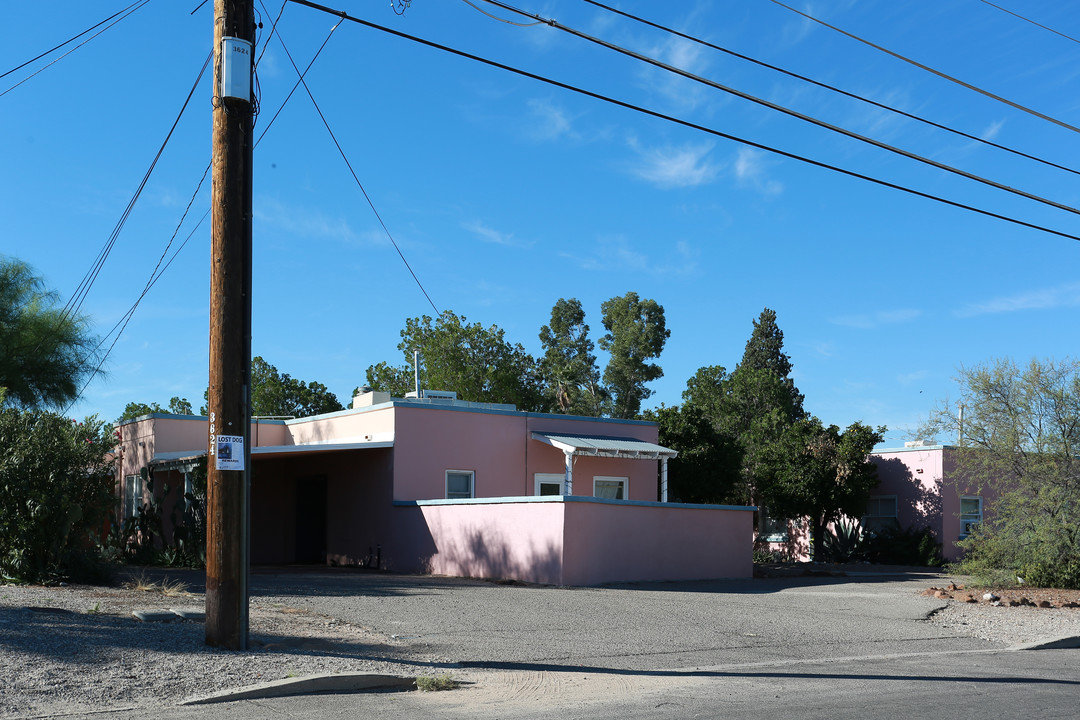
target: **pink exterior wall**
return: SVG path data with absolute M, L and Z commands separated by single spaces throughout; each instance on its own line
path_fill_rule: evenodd
M 961 482 L 952 458 L 953 449 L 949 445 L 906 448 L 875 453 L 869 458 L 877 464 L 880 482 L 871 495 L 896 495 L 898 520 L 901 528 L 930 527 L 941 542 L 943 555 L 949 561 L 958 559 L 962 552 L 956 543 L 961 537 L 960 500 L 962 496 L 974 496 L 982 498 L 985 517 L 997 494 L 976 482 Z
M 565 473 L 565 460 L 562 451 L 530 437 L 532 432 L 629 437 L 655 443 L 658 435 L 657 426 L 649 424 L 497 411 L 482 412 L 396 405 L 395 410 L 395 501 L 445 498 L 445 471 L 450 470 L 471 470 L 475 472 L 475 498 L 535 495 L 535 473 Z M 650 501 L 657 500 L 658 460 L 578 457 L 574 465 L 573 495 L 592 496 L 594 476 L 628 477 L 628 499 Z
M 470 470 L 475 472 L 475 497 L 519 496 L 525 494 L 522 474 L 525 466 L 526 437 L 523 419 L 519 413 L 497 412 L 475 412 L 427 407 L 410 408 L 398 405 L 395 410 L 394 500 L 445 499 L 445 471 L 450 470 Z
M 481 501 L 446 501 L 394 507 L 401 530 L 393 552 L 399 569 L 449 575 L 498 578 L 557 585 L 597 585 L 602 583 L 744 577 L 752 576 L 752 512 L 747 508 L 614 501 L 579 498 L 546 498 L 533 500 Z
M 658 475 L 659 461 L 592 457 L 577 457 L 573 470 L 573 496 L 593 496 L 593 480 L 595 476 L 628 477 L 628 500 L 656 501 L 658 497 Z M 658 427 L 654 424 L 537 414 L 527 416 L 526 436 L 531 438 L 531 432 L 565 434 L 614 436 L 632 438 L 652 443 L 658 443 Z M 564 455 L 560 450 L 536 440 L 530 440 L 526 470 L 527 495 L 534 495 L 536 473 L 563 473 L 565 469 Z

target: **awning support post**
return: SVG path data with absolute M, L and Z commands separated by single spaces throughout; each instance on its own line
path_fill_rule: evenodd
M 668 502 L 668 458 L 664 456 L 661 460 L 661 502 Z
M 564 493 L 567 495 L 573 495 L 573 453 L 568 451 L 564 451 L 565 465 L 564 488 Z

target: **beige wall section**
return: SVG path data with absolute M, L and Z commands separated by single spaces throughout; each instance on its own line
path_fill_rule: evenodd
M 326 416 L 319 416 L 288 421 L 284 428 L 287 438 L 280 444 L 304 444 L 325 442 L 344 443 L 377 442 L 394 440 L 394 428 L 395 406 L 387 405 L 352 411 L 344 411 Z

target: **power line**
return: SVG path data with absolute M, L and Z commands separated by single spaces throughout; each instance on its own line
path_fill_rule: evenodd
M 980 0 L 981 2 L 1041 28 L 1075 43 L 1080 43 L 1079 40 L 1052 28 L 1037 22 L 1033 20 L 987 0 Z
M 257 147 L 295 92 L 299 87 L 305 77 L 325 47 L 333 34 L 340 25 L 340 21 L 333 26 L 320 46 L 303 71 L 301 73 L 297 68 L 298 79 L 288 93 L 255 142 L 254 147 Z M 280 12 L 274 26 L 276 30 L 277 20 L 280 20 L 281 15 Z M 281 40 L 280 35 L 277 36 L 284 49 L 284 44 Z M 284 1 L 282 8 L 283 12 L 287 0 Z M 271 37 L 274 35 L 274 30 L 272 30 Z M 260 53 L 260 60 L 263 54 Z M 265 44 L 263 50 L 265 53 Z
M 951 82 L 958 84 L 968 89 L 1074 132 L 1080 133 L 1080 128 L 1067 123 L 980 88 L 976 86 L 899 54 L 839 28 L 783 3 L 778 0 L 769 1 L 814 22 L 822 25 L 864 44 Z
M 844 96 L 957 135 L 969 140 L 990 146 L 1045 165 L 1071 173 L 1080 175 L 1080 171 L 1060 164 L 992 141 L 871 99 L 737 52 L 607 5 L 596 0 L 583 1 L 613 13 L 687 40 L 729 55 Z
M 298 82 L 303 85 L 318 114 L 349 171 L 379 223 L 405 266 L 419 288 L 437 315 L 441 313 L 404 255 L 360 180 L 305 80 L 304 77 L 311 64 L 302 73 L 292 57 L 285 44 L 280 32 L 277 32 L 277 38 L 299 78 Z M 331 31 L 331 35 L 347 16 L 341 12 L 341 18 Z M 323 45 L 329 40 L 329 34 Z M 323 50 L 320 46 L 319 53 Z M 288 94 L 291 98 L 292 91 Z
M 1 74 L 0 79 L 21 69 L 52 53 L 118 16 L 140 4 L 146 4 L 147 0 L 138 0 L 135 3 L 117 12 L 94 25 L 48 50 L 25 62 Z
M 85 301 L 88 293 L 100 273 L 132 211 L 179 123 L 212 58 L 212 51 L 204 62 L 193 85 L 178 114 L 134 194 L 127 205 L 105 244 L 92 265 L 69 300 L 61 314 L 62 321 L 77 314 Z
M 684 120 L 527 71 L 367 21 L 307 0 L 288 0 L 322 12 L 340 17 L 351 22 L 477 62 L 621 107 L 784 157 L 934 201 L 1043 232 L 1074 240 L 1080 241 L 1080 236 L 1053 229 L 955 201 L 826 163 Z
M 141 0 L 133 4 L 77 35 L 34 58 L 0 75 L 0 79 L 44 57 L 75 40 L 103 24 L 117 18 L 108 25 L 70 50 L 17 83 L 0 93 L 0 98 L 77 50 L 141 8 L 147 4 L 150 0 Z
M 141 293 L 132 305 L 80 364 L 84 364 L 90 361 L 108 338 L 116 333 L 107 350 L 100 357 L 95 368 L 88 376 L 87 380 L 74 398 L 61 414 L 66 414 L 80 399 L 92 380 L 98 375 L 145 296 L 163 275 L 209 215 L 211 210 L 206 211 L 202 217 L 169 259 L 162 265 L 194 202 L 210 170 L 210 165 L 208 164 L 173 233 Z
M 846 129 L 792 109 L 708 79 L 642 54 L 596 37 L 562 24 L 554 20 L 515 8 L 499 0 L 484 0 L 490 4 L 537 20 L 552 27 L 619 53 L 713 88 L 720 90 L 803 121 L 879 148 L 986 185 L 1004 191 L 1069 212 L 1080 215 L 1079 209 L 998 182 Z
M 107 350 L 101 355 L 93 372 L 89 374 L 88 379 L 76 396 L 64 411 L 66 413 L 81 397 L 92 380 L 98 375 L 135 313 L 141 302 L 174 261 L 209 215 L 210 210 L 206 211 L 174 253 L 165 261 L 170 249 L 186 219 L 195 200 L 205 181 L 210 169 L 208 163 L 174 231 L 161 255 L 144 288 L 133 304 L 85 358 L 82 363 L 90 361 L 109 338 L 114 337 Z M 291 91 L 255 143 L 257 146 L 266 133 L 291 96 Z M 337 26 L 336 24 L 305 70 L 305 74 L 310 69 Z M 280 11 L 271 30 L 271 38 L 281 17 Z M 299 85 L 299 80 L 293 89 Z

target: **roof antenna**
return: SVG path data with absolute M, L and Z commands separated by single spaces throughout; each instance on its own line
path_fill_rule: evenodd
M 415 392 L 417 399 L 421 398 L 419 375 L 419 351 L 414 348 L 414 368 L 415 388 Z

